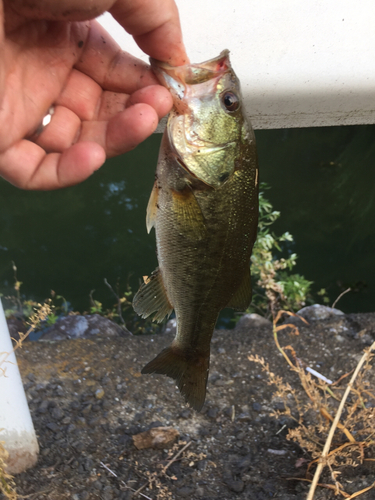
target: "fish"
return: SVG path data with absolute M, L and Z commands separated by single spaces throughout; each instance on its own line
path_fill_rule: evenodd
M 227 306 L 244 312 L 251 303 L 251 294 L 250 259 L 257 232 L 258 212 L 258 160 L 254 133 L 245 111 L 239 80 L 233 70 L 229 58 L 229 51 L 225 50 L 217 57 L 202 63 L 174 67 L 162 62 L 151 59 L 151 65 L 159 81 L 171 92 L 174 104 L 162 138 L 154 183 L 147 209 L 146 223 L 148 232 L 155 227 L 158 267 L 141 285 L 133 300 L 133 310 L 144 318 L 153 314 L 153 320 L 160 322 L 174 310 L 177 324 L 176 335 L 170 346 L 164 349 L 142 369 L 141 374 L 164 374 L 174 379 L 185 401 L 199 413 L 205 401 L 209 369 L 211 340 L 220 311 Z

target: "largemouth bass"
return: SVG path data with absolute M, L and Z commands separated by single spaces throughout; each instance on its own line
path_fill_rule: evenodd
M 204 63 L 174 67 L 151 59 L 152 67 L 160 82 L 170 90 L 175 103 L 162 139 L 154 185 L 147 209 L 147 231 L 155 227 L 159 268 L 141 285 L 133 301 L 134 310 L 144 318 L 154 313 L 154 319 L 160 322 L 175 309 L 177 324 L 177 332 L 172 344 L 144 367 L 142 373 L 164 374 L 173 378 L 185 399 L 195 410 L 200 411 L 204 403 L 209 369 L 210 343 L 219 313 L 225 306 L 245 311 L 251 301 L 250 258 L 257 231 L 258 207 L 258 167 L 254 133 L 245 115 L 239 81 L 230 64 L 228 51 L 224 51 L 217 57 Z

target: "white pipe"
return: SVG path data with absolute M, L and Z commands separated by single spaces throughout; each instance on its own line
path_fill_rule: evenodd
M 9 458 L 7 461 L 7 472 L 12 473 L 19 473 L 32 466 L 36 463 L 39 451 L 39 448 L 20 374 L 14 352 L 11 352 L 13 348 L 2 304 L 0 299 L 0 368 L 5 370 L 5 374 L 0 369 L 0 441 L 9 454 Z

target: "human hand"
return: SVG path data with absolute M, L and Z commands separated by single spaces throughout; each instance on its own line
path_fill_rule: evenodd
M 97 21 L 86 21 L 108 10 L 133 37 L 142 50 L 152 57 L 175 65 L 184 64 L 187 60 L 183 44 L 177 9 L 173 0 L 39 0 L 3 0 L 3 13 L 0 2 L 0 121 L 2 125 L 0 135 L 0 175 L 19 188 L 44 190 L 55 189 L 79 183 L 89 176 L 103 164 L 106 158 L 129 151 L 149 136 L 155 129 L 159 119 L 169 112 L 172 106 L 172 99 L 168 91 L 159 85 L 148 65 L 121 50 Z M 56 106 L 51 122 L 38 137 L 28 140 L 38 127 L 51 105 Z

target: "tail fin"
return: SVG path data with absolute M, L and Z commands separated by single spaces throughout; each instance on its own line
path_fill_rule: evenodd
M 186 402 L 198 412 L 202 409 L 205 399 L 207 382 L 209 367 L 209 352 L 207 356 L 198 356 L 194 357 L 184 355 L 183 351 L 177 348 L 173 344 L 159 353 L 159 355 L 146 365 L 142 370 L 141 374 L 149 374 L 154 373 L 167 375 L 175 380 L 181 393 L 185 398 Z

